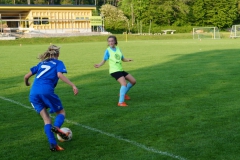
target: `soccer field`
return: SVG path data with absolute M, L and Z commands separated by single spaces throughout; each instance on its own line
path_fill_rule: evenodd
M 108 63 L 96 70 L 93 65 L 100 62 L 107 46 L 106 42 L 55 44 L 61 46 L 61 51 L 59 59 L 64 61 L 68 71 L 67 77 L 78 86 L 80 94 L 73 96 L 71 87 L 59 80 L 56 92 L 61 99 L 67 114 L 63 127 L 69 127 L 73 133 L 73 139 L 68 142 L 59 143 L 65 150 L 61 152 L 50 152 L 48 143 L 43 130 L 43 122 L 39 115 L 33 110 L 28 100 L 30 88 L 24 85 L 23 76 L 28 72 L 30 67 L 38 63 L 37 56 L 48 48 L 49 44 L 13 46 L 0 46 L 1 73 L 0 84 L 0 160 L 14 159 L 21 160 L 33 159 L 60 160 L 66 159 L 93 160 L 208 160 L 235 160 L 240 158 L 240 118 L 239 114 L 240 94 L 240 62 L 240 39 L 204 40 L 160 40 L 119 42 L 119 46 L 126 58 L 131 58 L 135 61 L 123 64 L 124 69 L 136 78 L 137 84 L 129 92 L 131 100 L 127 102 L 129 106 L 125 108 L 117 106 L 120 85 L 108 74 Z M 34 82 L 32 77 L 29 82 Z

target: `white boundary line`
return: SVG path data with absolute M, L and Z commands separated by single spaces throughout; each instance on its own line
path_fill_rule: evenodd
M 140 143 L 127 139 L 115 135 L 107 132 L 105 132 L 101 130 L 84 125 L 76 122 L 65 119 L 65 122 L 76 125 L 89 130 L 100 133 L 101 134 L 105 135 L 109 137 L 115 138 L 115 139 L 129 143 L 137 147 L 145 150 L 151 152 L 166 156 L 174 158 L 180 160 L 186 160 L 185 158 L 178 156 L 174 155 L 170 153 L 158 150 L 151 147 L 148 147 Z M 16 101 L 0 96 L 0 99 L 13 103 L 28 109 L 35 110 L 32 107 L 28 106 Z

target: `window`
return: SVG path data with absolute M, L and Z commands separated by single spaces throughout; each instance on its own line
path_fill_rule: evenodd
M 84 17 L 76 17 L 76 20 L 84 20 Z
M 39 17 L 35 17 L 33 18 L 34 22 L 34 25 L 41 25 L 41 18 Z
M 21 27 L 25 28 L 29 28 L 29 22 L 27 18 L 26 21 L 22 21 L 21 23 Z
M 33 18 L 34 22 L 34 25 L 45 25 L 49 24 L 49 18 L 47 17 L 41 17 L 43 18 L 39 17 L 35 17 Z
M 42 20 L 42 24 L 49 24 L 49 18 L 45 17 L 43 17 Z

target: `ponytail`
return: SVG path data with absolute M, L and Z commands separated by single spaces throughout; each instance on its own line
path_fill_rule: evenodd
M 55 45 L 50 45 L 52 46 L 49 46 L 47 51 L 42 54 L 38 56 L 38 60 L 39 59 L 42 61 L 48 60 L 49 59 L 56 58 L 60 55 L 59 54 L 60 47 L 59 47 Z
M 38 56 L 38 60 L 39 59 L 42 61 L 48 60 L 54 58 L 58 57 L 58 55 L 59 53 L 55 51 L 47 51 L 42 54 Z

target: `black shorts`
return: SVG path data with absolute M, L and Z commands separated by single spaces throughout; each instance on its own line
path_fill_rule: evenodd
M 121 77 L 125 77 L 130 73 L 128 73 L 124 71 L 120 71 L 116 72 L 109 74 L 117 80 Z

